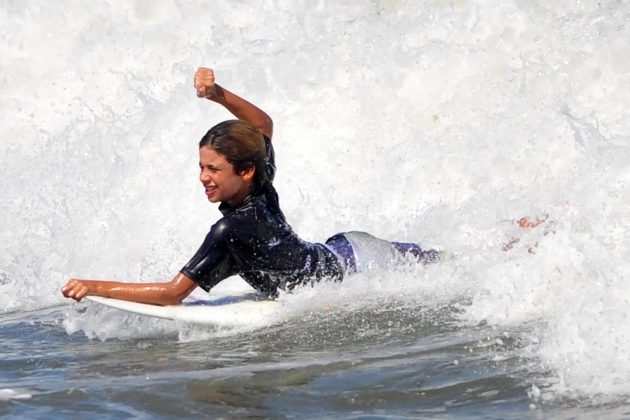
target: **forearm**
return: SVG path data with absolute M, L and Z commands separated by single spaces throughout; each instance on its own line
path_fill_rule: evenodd
M 265 112 L 253 104 L 222 87 L 215 83 L 213 93 L 206 98 L 222 105 L 236 117 L 246 121 L 258 128 L 262 133 L 271 139 L 273 132 L 273 121 Z
M 180 296 L 176 294 L 168 287 L 168 283 L 128 283 L 109 281 L 92 281 L 95 287 L 95 291 L 94 295 L 118 299 L 158 305 L 167 305 L 178 304 L 185 298 L 187 294 Z
M 64 296 L 79 301 L 84 297 L 89 295 L 100 296 L 124 300 L 160 305 L 165 305 L 178 304 L 197 287 L 196 283 L 188 277 L 180 272 L 171 282 L 165 283 L 127 283 L 112 281 L 70 279 L 66 285 L 61 289 Z

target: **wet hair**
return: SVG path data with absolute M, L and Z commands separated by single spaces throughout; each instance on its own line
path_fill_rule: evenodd
M 262 132 L 248 122 L 241 120 L 227 120 L 216 125 L 209 130 L 202 138 L 199 143 L 199 148 L 206 146 L 212 148 L 218 153 L 224 156 L 229 163 L 233 165 L 235 174 L 239 174 L 251 168 L 255 168 L 254 181 L 255 187 L 258 188 L 267 183 L 268 177 L 265 169 L 267 157 L 265 141 Z

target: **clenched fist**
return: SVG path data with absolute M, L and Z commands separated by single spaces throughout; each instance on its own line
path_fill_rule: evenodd
M 197 92 L 197 96 L 201 98 L 208 98 L 213 96 L 215 92 L 215 79 L 214 72 L 212 69 L 200 67 L 196 72 L 194 78 L 194 86 Z

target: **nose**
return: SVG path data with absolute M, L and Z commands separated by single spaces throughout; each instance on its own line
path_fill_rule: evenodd
M 210 172 L 206 170 L 202 169 L 201 169 L 199 177 L 200 181 L 205 184 L 209 182 L 210 182 L 211 179 Z

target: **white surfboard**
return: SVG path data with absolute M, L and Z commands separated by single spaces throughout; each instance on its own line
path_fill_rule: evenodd
M 95 296 L 86 296 L 86 299 L 111 307 L 125 311 L 148 316 L 161 318 L 190 323 L 229 326 L 249 325 L 267 321 L 277 312 L 281 305 L 278 301 L 271 300 L 256 292 L 236 292 L 222 295 L 209 295 L 202 298 L 188 298 L 182 304 L 161 306 Z

